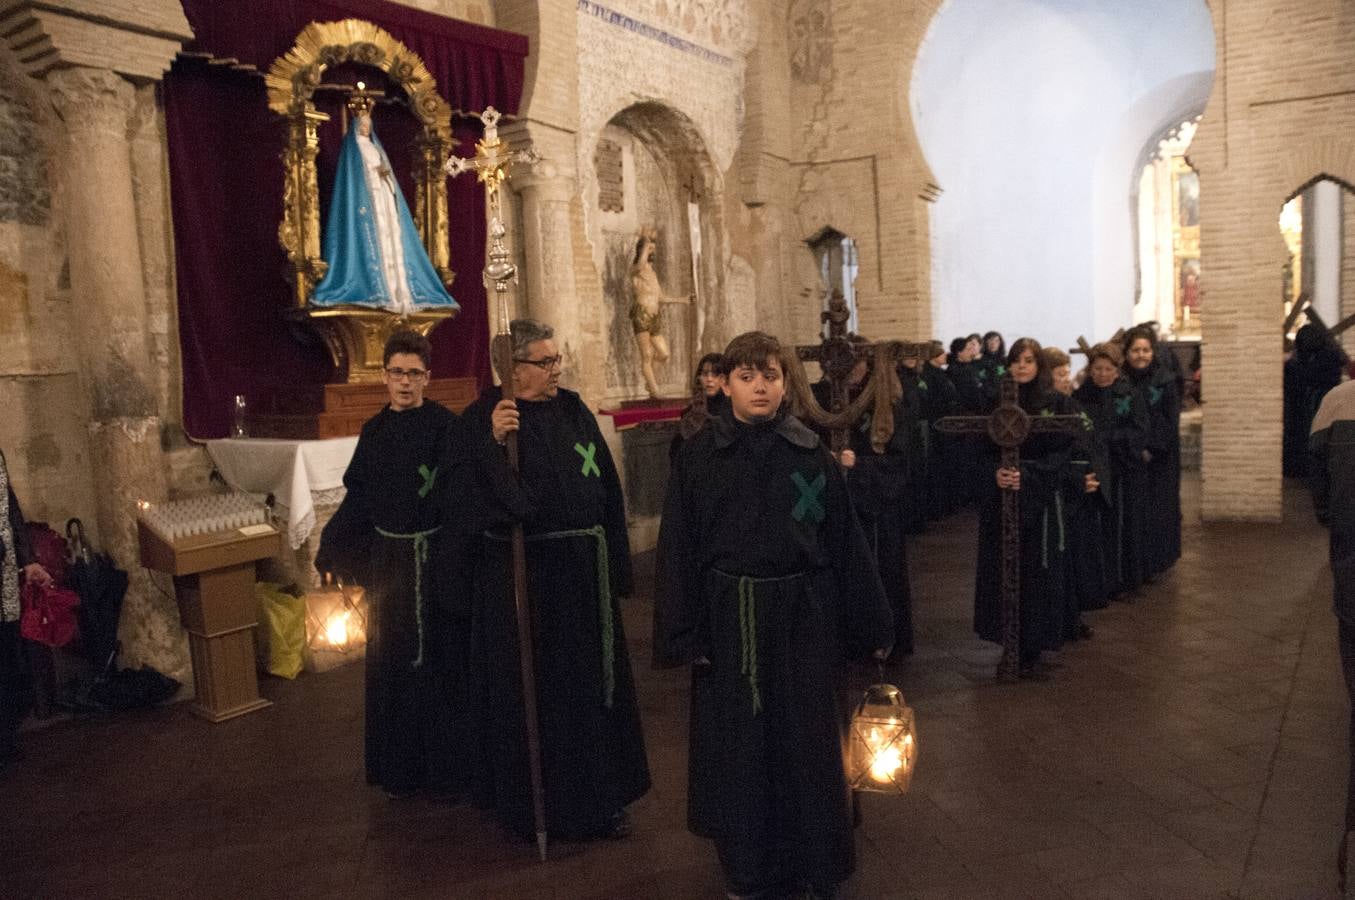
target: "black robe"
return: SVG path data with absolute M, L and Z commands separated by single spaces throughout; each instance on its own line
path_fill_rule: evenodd
M 458 539 L 450 522 L 448 493 L 464 480 L 457 471 L 465 465 L 456 415 L 434 401 L 426 400 L 417 408 L 396 412 L 388 406 L 365 424 L 344 479 L 347 495 L 323 532 L 316 560 L 317 570 L 345 575 L 365 587 L 368 606 L 365 718 L 365 753 L 367 781 L 398 793 L 421 787 L 458 791 L 466 788 L 468 769 L 465 678 L 469 617 L 463 541 Z
M 946 437 L 942 445 L 945 459 L 952 508 L 975 503 L 987 496 L 986 480 L 989 476 L 983 438 L 973 435 L 956 435 Z M 947 367 L 946 372 L 955 389 L 956 401 L 954 414 L 964 416 L 986 414 L 997 402 L 997 394 L 987 390 L 980 379 L 981 367 L 978 362 L 963 363 L 955 362 Z
M 1326 393 L 1342 382 L 1342 361 L 1338 349 L 1324 345 L 1315 350 L 1304 349 L 1285 362 L 1283 373 L 1283 475 L 1290 477 L 1305 477 L 1309 470 L 1308 438 L 1314 415 Z
M 1155 360 L 1146 370 L 1125 369 L 1127 378 L 1140 395 L 1150 415 L 1146 446 L 1151 458 L 1148 464 L 1145 496 L 1144 563 L 1146 577 L 1151 578 L 1171 568 L 1180 556 L 1181 548 L 1180 465 L 1180 425 L 1181 401 L 1175 373 Z
M 1020 450 L 1021 487 L 1018 492 L 1020 533 L 1020 642 L 1023 661 L 1037 659 L 1040 652 L 1059 649 L 1065 636 L 1068 598 L 1064 553 L 1066 549 L 1066 522 L 1063 518 L 1063 502 L 1077 437 L 1071 433 L 1052 432 L 1032 434 Z M 975 632 L 985 640 L 1002 643 L 1001 520 L 1001 492 L 994 478 L 1001 461 L 997 446 L 989 443 L 983 471 L 985 497 L 980 504 L 974 622 Z M 1073 415 L 1079 411 L 1071 399 L 1033 382 L 1020 386 L 1021 407 L 1031 415 Z
M 855 467 L 844 471 L 853 507 L 875 560 L 893 615 L 895 630 L 893 645 L 896 654 L 907 655 L 913 653 L 914 643 L 911 589 L 907 552 L 907 531 L 915 514 L 912 505 L 910 444 L 917 431 L 917 393 L 915 385 L 905 380 L 903 397 L 893 405 L 894 431 L 882 454 L 874 451 L 870 434 L 873 417 L 869 409 L 849 433 L 847 446 L 856 455 Z M 830 383 L 822 379 L 811 387 L 821 407 L 830 403 Z M 830 440 L 825 432 L 815 429 L 826 446 Z
M 842 881 L 853 869 L 852 813 L 841 750 L 843 720 L 833 685 L 842 654 L 859 657 L 889 644 L 893 631 L 889 606 L 838 466 L 816 435 L 791 415 L 757 425 L 742 425 L 727 412 L 687 443 L 679 454 L 669 482 L 658 546 L 654 652 L 659 665 L 677 665 L 705 657 L 710 665 L 693 666 L 687 819 L 692 832 L 715 839 L 731 887 L 746 891 L 779 883 L 808 880 L 821 885 Z
M 619 601 L 632 591 L 632 573 L 623 498 L 617 471 L 595 419 L 576 393 L 562 388 L 554 399 L 518 402 L 520 472 L 511 471 L 505 450 L 494 442 L 489 417 L 501 394 L 492 387 L 465 411 L 478 472 L 475 521 L 484 528 L 475 574 L 473 644 L 477 720 L 481 728 L 475 802 L 493 807 L 504 825 L 525 836 L 534 831 L 525 719 L 522 714 L 521 671 L 513 591 L 510 524 L 522 521 L 526 537 L 527 595 L 532 608 L 535 675 L 548 833 L 555 837 L 583 839 L 606 833 L 613 816 L 649 790 L 650 780 Z
M 1098 451 L 1103 461 L 1097 471 L 1101 486 L 1096 498 L 1104 505 L 1097 512 L 1101 535 L 1105 585 L 1111 597 L 1143 585 L 1147 572 L 1144 554 L 1149 540 L 1147 514 L 1148 468 L 1143 456 L 1148 440 L 1149 414 L 1145 397 L 1121 376 L 1108 388 L 1099 388 L 1089 380 L 1076 390 L 1074 395 L 1092 421 Z
M 952 511 L 953 503 L 945 462 L 945 449 L 951 440 L 935 430 L 935 422 L 941 418 L 955 414 L 958 404 L 956 387 L 944 370 L 927 362 L 917 380 L 919 411 L 915 459 L 918 463 L 909 485 L 914 487 L 916 500 L 927 520 L 939 520 Z

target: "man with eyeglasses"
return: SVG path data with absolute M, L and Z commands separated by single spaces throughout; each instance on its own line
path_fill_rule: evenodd
M 432 350 L 426 337 L 403 330 L 390 337 L 382 354 L 389 405 L 365 424 L 344 479 L 346 498 L 324 529 L 316 568 L 352 579 L 366 588 L 369 606 L 365 710 L 366 779 L 397 798 L 425 788 L 439 792 L 463 791 L 469 771 L 464 669 L 469 631 L 463 540 L 457 540 L 447 519 L 449 490 L 461 460 L 460 425 L 454 413 L 424 396 Z
M 526 536 L 527 593 L 531 605 L 547 831 L 555 839 L 622 837 L 630 830 L 624 807 L 647 792 L 650 782 L 619 600 L 631 592 L 632 576 L 623 499 L 618 475 L 594 416 L 576 393 L 560 386 L 562 359 L 549 326 L 526 319 L 511 322 L 514 400 L 501 399 L 501 390 L 493 386 L 465 411 L 470 451 L 477 461 L 477 521 L 486 526 L 476 555 L 473 665 L 481 743 L 476 802 L 493 808 L 507 828 L 525 837 L 535 831 L 512 584 L 511 526 L 521 522 Z M 519 470 L 511 470 L 504 447 L 510 432 L 518 433 Z

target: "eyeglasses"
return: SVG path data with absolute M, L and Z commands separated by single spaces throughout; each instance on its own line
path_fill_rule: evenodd
M 562 366 L 563 360 L 563 356 L 559 354 L 537 360 L 529 359 L 516 359 L 515 362 L 536 366 L 544 371 L 548 371 L 557 366 Z
M 419 382 L 424 380 L 427 376 L 427 371 L 422 369 L 404 369 L 396 367 L 389 367 L 385 369 L 386 374 L 394 381 L 399 381 L 407 378 L 412 382 Z

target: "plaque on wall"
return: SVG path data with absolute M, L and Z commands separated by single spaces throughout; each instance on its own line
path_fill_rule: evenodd
M 617 142 L 603 138 L 598 141 L 594 159 L 599 189 L 598 205 L 601 211 L 619 213 L 624 211 L 624 194 L 622 146 Z

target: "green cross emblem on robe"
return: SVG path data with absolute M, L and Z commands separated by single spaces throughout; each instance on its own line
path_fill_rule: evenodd
M 418 469 L 419 474 L 423 480 L 422 486 L 418 489 L 417 493 L 420 499 L 426 498 L 433 488 L 438 472 L 438 468 L 434 467 L 430 470 L 426 464 L 421 464 Z
M 1007 371 L 1007 367 L 1004 365 L 998 364 L 995 369 L 995 375 L 1000 378 L 1005 375 Z
M 1157 386 L 1150 386 L 1149 391 L 1149 395 L 1150 405 L 1156 406 L 1160 400 L 1163 392 L 1161 388 Z
M 1115 407 L 1117 416 L 1124 417 L 1130 414 L 1132 402 L 1132 397 L 1128 396 L 1124 396 L 1115 399 Z
M 590 441 L 586 447 L 578 443 L 574 443 L 574 449 L 582 458 L 581 475 L 586 478 L 591 474 L 596 477 L 600 477 L 600 470 L 595 460 L 596 448 L 595 442 Z
M 793 472 L 790 477 L 800 492 L 792 512 L 792 517 L 798 522 L 802 522 L 809 516 L 815 523 L 822 522 L 825 517 L 826 513 L 821 501 L 820 496 L 826 484 L 826 475 L 821 471 L 812 482 L 808 482 L 800 472 Z

